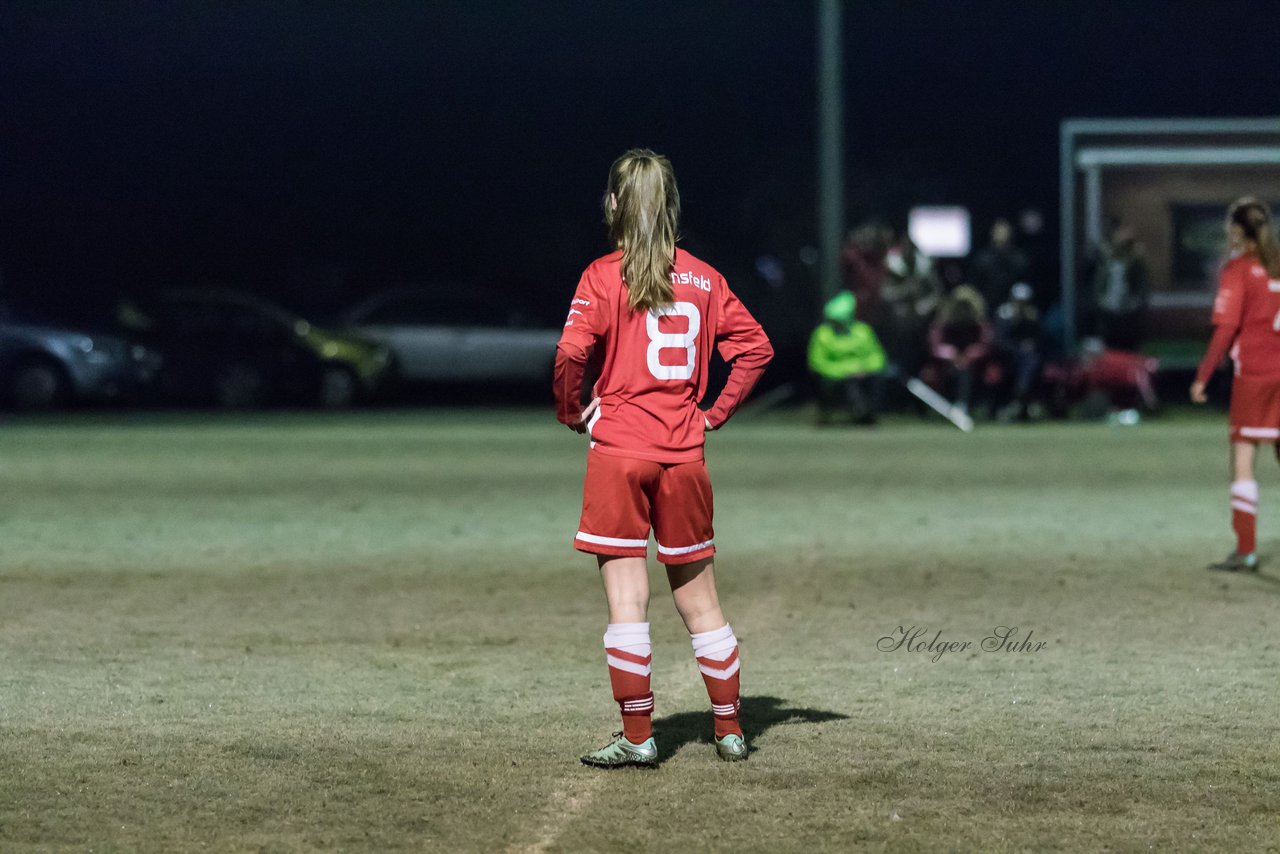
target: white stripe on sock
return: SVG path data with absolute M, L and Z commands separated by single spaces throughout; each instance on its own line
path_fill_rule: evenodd
M 729 624 L 709 632 L 691 634 L 691 640 L 695 656 L 701 658 L 712 658 L 716 660 L 725 660 L 738 644 L 737 640 Z
M 641 676 L 651 676 L 651 665 L 640 664 L 616 657 L 612 655 L 607 655 L 606 658 L 608 667 L 632 673 Z
M 727 679 L 739 671 L 740 667 L 740 660 L 735 659 L 728 667 L 722 670 L 714 669 L 700 663 L 698 666 L 701 673 L 712 678 L 722 680 Z
M 1232 483 L 1230 492 L 1232 497 L 1252 502 L 1256 504 L 1259 496 L 1258 483 L 1253 480 L 1243 480 Z

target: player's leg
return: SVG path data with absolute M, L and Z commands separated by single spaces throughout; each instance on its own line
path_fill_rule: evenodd
M 652 516 L 660 560 L 665 564 L 675 604 L 690 634 L 694 654 L 712 705 L 717 753 L 726 760 L 745 759 L 747 751 L 738 717 L 740 704 L 738 643 L 720 608 L 714 575 L 713 496 L 705 465 L 700 461 L 665 467 L 654 502 Z
M 739 720 L 740 704 L 740 664 L 738 642 L 719 605 L 712 558 L 708 557 L 691 563 L 667 566 L 667 573 L 676 606 L 690 634 L 694 655 L 712 706 L 716 748 L 721 758 L 731 761 L 746 758 L 747 750 Z
M 1274 442 L 1280 435 L 1275 425 L 1280 422 L 1280 386 L 1266 380 L 1248 376 L 1236 376 L 1233 381 L 1230 408 L 1231 477 L 1230 498 L 1232 525 L 1236 538 L 1236 548 L 1224 560 L 1210 565 L 1210 569 L 1228 571 L 1252 571 L 1257 569 L 1256 534 L 1258 487 L 1254 474 L 1257 446 L 1258 442 Z
M 654 704 L 650 686 L 651 646 L 647 613 L 649 594 L 646 554 L 649 530 L 650 491 L 660 469 L 656 464 L 593 453 L 589 454 L 582 515 L 574 547 L 596 555 L 608 604 L 609 622 L 603 639 L 612 692 L 622 714 L 623 732 L 614 742 L 581 758 L 585 764 L 608 768 L 630 765 L 654 765 L 657 754 L 650 727 Z
M 711 632 L 724 626 L 726 622 L 719 603 L 714 577 L 713 558 L 708 557 L 690 563 L 665 566 L 675 605 L 688 631 L 692 634 Z
M 1257 565 L 1256 548 L 1256 531 L 1258 488 L 1254 473 L 1257 446 L 1255 442 L 1236 440 L 1231 443 L 1232 482 L 1230 492 L 1232 526 L 1236 536 L 1236 549 L 1226 560 L 1213 565 L 1214 569 L 1233 571 L 1255 569 Z

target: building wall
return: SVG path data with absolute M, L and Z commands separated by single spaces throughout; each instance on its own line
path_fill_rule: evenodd
M 1117 168 L 1104 170 L 1102 184 L 1104 218 L 1118 217 L 1133 227 L 1145 249 L 1152 278 L 1153 292 L 1164 293 L 1184 289 L 1189 283 L 1176 282 L 1173 273 L 1174 238 L 1173 207 L 1179 204 L 1204 204 L 1221 206 L 1224 217 L 1228 205 L 1242 195 L 1255 195 L 1270 201 L 1280 200 L 1280 174 L 1273 167 L 1169 167 Z
M 1207 338 L 1210 328 L 1210 310 L 1216 282 L 1211 270 L 1201 282 L 1178 280 L 1174 273 L 1175 233 L 1174 208 L 1178 205 L 1209 205 L 1219 207 L 1224 218 L 1227 206 L 1239 196 L 1254 195 L 1273 203 L 1280 200 L 1280 173 L 1265 167 L 1176 167 L 1116 168 L 1103 171 L 1103 212 L 1107 221 L 1116 216 L 1132 227 L 1144 248 L 1151 276 L 1153 303 L 1147 323 L 1150 337 L 1165 339 Z M 1173 294 L 1183 297 L 1175 306 L 1164 302 Z

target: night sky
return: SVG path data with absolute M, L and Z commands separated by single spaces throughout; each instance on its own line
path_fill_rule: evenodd
M 60 3 L 7 1 L 0 6 L 0 262 L 9 296 L 73 310 L 115 295 L 190 283 L 238 284 L 303 303 L 313 281 L 317 305 L 394 282 L 444 283 L 547 296 L 557 312 L 584 265 L 606 249 L 598 204 L 608 165 L 626 147 L 649 146 L 672 157 L 682 186 L 687 241 L 749 292 L 753 257 L 766 251 L 788 259 L 814 238 L 814 10 L 812 2 L 484 2 L 327 3 L 209 2 Z M 851 2 L 845 15 L 848 206 L 851 219 L 878 213 L 894 222 L 916 203 L 967 203 L 982 230 L 992 217 L 1032 206 L 1056 212 L 1057 124 L 1067 116 L 1260 116 L 1280 112 L 1280 2 L 1122 0 L 1063 2 Z

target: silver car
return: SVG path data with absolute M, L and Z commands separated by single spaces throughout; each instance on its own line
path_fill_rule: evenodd
M 421 289 L 400 289 L 380 292 L 346 312 L 344 322 L 364 336 L 385 344 L 394 354 L 400 379 L 412 382 L 511 381 L 546 382 L 551 376 L 560 329 L 534 323 L 518 309 L 497 298 L 480 298 L 461 293 Z

